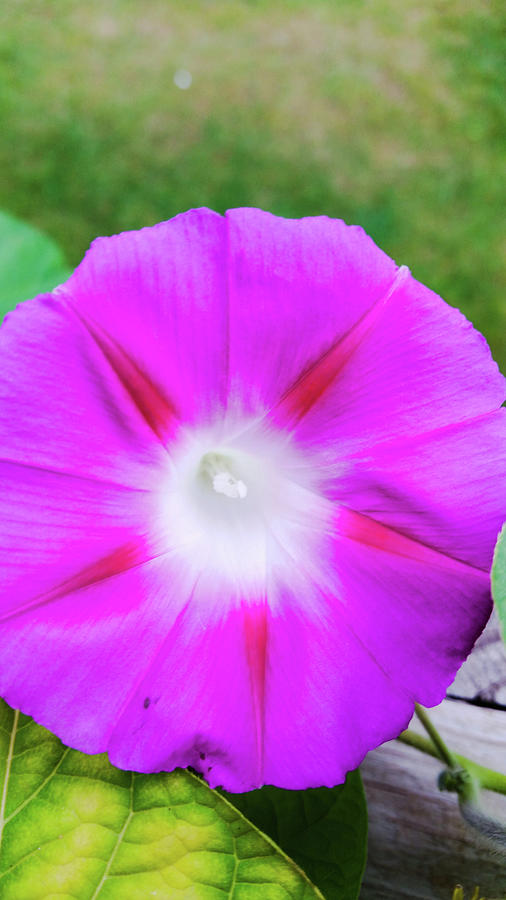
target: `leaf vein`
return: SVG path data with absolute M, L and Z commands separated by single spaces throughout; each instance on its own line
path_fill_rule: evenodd
M 229 900 L 233 900 L 233 897 L 237 883 L 238 868 L 240 860 L 237 851 L 237 841 L 235 836 L 232 836 L 233 843 L 234 863 L 234 869 L 232 875 L 232 880 L 228 895 L 229 896 Z
M 70 749 L 67 746 L 56 764 L 37 789 L 30 794 L 5 820 L 5 824 L 12 820 L 18 813 L 40 793 L 47 784 L 55 775 L 59 767 L 67 755 Z
M 132 772 L 131 777 L 129 810 L 123 826 L 118 835 L 116 843 L 111 853 L 101 878 L 90 900 L 96 900 L 103 886 L 109 875 L 109 873 L 126 831 L 131 820 L 134 814 L 133 794 L 134 782 L 134 775 Z
M 2 795 L 0 803 L 0 847 L 3 838 L 5 822 L 5 812 L 10 774 L 18 724 L 20 711 L 15 709 L 13 717 L 10 740 L 7 757 L 5 765 L 4 780 L 2 791 Z

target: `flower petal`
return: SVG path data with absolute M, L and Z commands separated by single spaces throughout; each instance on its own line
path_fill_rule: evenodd
M 60 293 L 78 312 L 92 330 L 98 331 L 104 341 L 119 347 L 131 366 L 139 370 L 181 420 L 203 423 L 214 419 L 224 406 L 227 377 L 228 310 L 227 303 L 227 242 L 225 219 L 210 210 L 200 209 L 183 214 L 153 227 L 96 240 L 70 279 L 59 289 Z
M 48 295 L 25 303 L 8 315 L 0 330 L 0 350 L 2 361 L 0 376 L 0 474 L 2 465 L 15 464 L 75 477 L 90 482 L 104 482 L 141 489 L 153 488 L 169 464 L 168 454 L 132 394 L 88 331 L 61 299 Z
M 269 627 L 269 648 L 270 662 L 266 683 L 266 708 L 264 782 L 298 791 L 308 787 L 333 786 L 344 781 L 346 774 L 361 763 L 366 753 L 384 741 L 396 737 L 407 725 L 413 713 L 413 702 L 400 685 L 396 685 L 374 660 L 364 645 L 330 605 L 327 617 L 318 624 L 297 612 L 297 595 L 285 589 L 283 613 L 272 618 Z
M 80 320 L 58 299 L 49 295 L 24 304 L 10 315 L 0 331 L 2 366 L 0 377 L 0 476 L 2 485 L 0 529 L 1 615 L 35 606 L 59 595 L 72 584 L 82 586 L 106 572 L 118 571 L 156 553 L 164 527 L 160 493 L 172 470 L 168 452 L 139 407 L 139 396 L 133 397 Z
M 190 765 L 203 773 L 211 786 L 222 785 L 229 790 L 241 792 L 263 784 L 263 685 L 266 639 L 265 604 L 257 604 L 254 597 L 229 609 L 229 595 L 221 612 L 215 606 L 223 606 L 223 595 L 209 580 L 206 589 L 201 581 L 196 585 L 189 603 L 179 617 L 131 698 L 111 737 L 109 751 L 111 761 L 118 766 L 146 772 L 172 769 Z M 209 610 L 214 604 L 216 613 L 209 618 Z
M 388 291 L 396 275 L 397 267 L 359 227 L 347 227 L 344 222 L 323 217 L 288 220 L 254 209 L 234 209 L 227 213 L 229 236 L 230 359 L 230 404 L 245 414 L 261 414 L 277 403 L 308 367 L 349 331 L 365 312 Z
M 322 626 L 299 614 L 298 596 L 285 589 L 283 611 L 274 614 L 269 607 L 251 598 L 204 627 L 194 609 L 195 596 L 176 624 L 115 729 L 109 745 L 110 758 L 117 766 L 144 771 L 155 771 L 190 765 L 202 773 L 211 786 L 241 792 L 269 783 L 291 789 L 336 784 L 361 761 L 367 749 L 396 734 L 406 725 L 413 711 L 412 700 L 389 680 L 340 617 L 329 611 L 328 621 Z M 263 684 L 265 693 L 259 706 L 258 684 Z M 310 583 L 303 586 L 314 592 Z
M 385 302 L 381 303 L 370 327 L 364 327 L 364 319 L 358 321 L 359 338 L 332 380 L 297 425 L 296 438 L 299 445 L 309 449 L 323 442 L 334 449 L 334 458 L 344 458 L 349 454 L 389 439 L 426 433 L 434 429 L 480 416 L 498 408 L 506 397 L 506 383 L 492 359 L 485 341 L 459 311 L 450 307 L 434 293 L 408 275 L 399 280 Z M 276 421 L 283 425 L 285 409 L 276 410 Z
M 351 510 L 340 508 L 336 518 L 336 537 L 329 563 L 341 612 L 365 646 L 393 681 L 413 698 L 428 706 L 438 703 L 486 622 L 491 610 L 489 573 L 447 556 Z
M 1 462 L 0 467 L 2 482 L 2 515 L 0 519 L 0 570 L 2 574 L 0 600 L 0 617 L 50 602 L 71 589 L 77 589 L 131 567 L 159 553 L 163 532 L 155 496 L 146 491 L 125 488 L 90 478 L 59 474 L 26 465 Z
M 83 586 L 68 586 L 67 592 L 47 603 L 4 619 L 0 632 L 0 653 L 2 660 L 0 675 L 0 695 L 61 737 L 64 742 L 85 752 L 96 753 L 106 750 L 110 732 L 144 671 L 148 668 L 189 595 L 190 587 L 181 570 L 167 555 L 133 565 L 125 571 L 102 573 L 102 578 Z
M 487 574 L 449 559 L 376 523 L 342 509 L 335 523 L 335 533 L 324 552 L 325 572 L 304 571 L 292 560 L 292 583 L 276 583 L 270 593 L 275 611 L 269 623 L 265 718 L 265 781 L 293 789 L 342 782 L 347 771 L 358 766 L 367 752 L 405 728 L 412 714 L 414 700 L 429 706 L 438 703 L 491 612 Z M 304 611 L 298 599 L 303 593 L 306 598 Z
M 348 459 L 344 469 L 340 462 L 334 468 L 334 477 L 329 479 L 326 490 L 327 495 L 427 545 L 489 572 L 491 564 L 494 545 L 506 513 L 506 409 L 499 409 L 474 420 L 433 430 L 429 434 L 411 438 L 404 437 L 374 446 Z

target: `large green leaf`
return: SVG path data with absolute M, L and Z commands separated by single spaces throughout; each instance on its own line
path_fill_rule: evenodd
M 254 823 L 277 843 L 298 863 L 329 900 L 357 900 L 366 859 L 367 841 L 367 813 L 365 797 L 359 772 L 349 773 L 345 784 L 331 789 L 321 788 L 302 791 L 287 791 L 268 786 L 256 791 L 240 795 L 227 795 L 232 802 Z
M 19 302 L 31 298 L 37 294 L 51 290 L 69 276 L 70 272 L 58 247 L 47 237 L 36 229 L 17 220 L 6 213 L 0 212 L 0 319 Z
M 495 550 L 491 576 L 492 592 L 494 600 L 499 616 L 501 622 L 503 638 L 506 644 L 506 523 L 502 529 Z
M 189 771 L 177 770 L 170 774 L 142 775 L 121 771 L 110 765 L 104 755 L 90 757 L 63 746 L 55 736 L 0 701 L 0 895 L 3 900 L 180 900 L 317 900 L 323 896 L 296 865 L 224 798 Z

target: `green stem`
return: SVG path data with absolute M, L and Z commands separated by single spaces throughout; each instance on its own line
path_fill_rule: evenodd
M 460 811 L 467 823 L 482 835 L 498 850 L 504 853 L 506 849 L 506 824 L 491 817 L 481 805 L 481 789 L 485 788 L 506 795 L 506 775 L 494 771 L 450 751 L 444 742 L 424 709 L 415 703 L 416 714 L 430 737 L 430 740 L 411 731 L 404 731 L 398 739 L 443 761 L 447 768 L 440 775 L 438 781 L 439 789 L 457 793 Z
M 416 703 L 415 706 L 415 711 L 418 718 L 427 732 L 433 743 L 437 751 L 437 756 L 451 769 L 456 768 L 458 764 L 455 755 L 449 750 L 425 711 L 425 709 Z
M 492 770 L 458 754 L 448 752 L 448 758 L 452 758 L 451 768 L 461 767 L 468 771 L 476 778 L 483 789 L 491 790 L 501 794 L 506 795 L 506 775 Z M 430 740 L 410 730 L 406 730 L 399 735 L 398 740 L 438 759 L 441 759 L 441 752 L 434 746 L 433 739 Z M 444 762 L 450 765 L 445 757 Z

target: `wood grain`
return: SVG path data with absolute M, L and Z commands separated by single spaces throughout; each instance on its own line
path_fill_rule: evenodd
M 506 709 L 506 648 L 501 637 L 498 618 L 495 610 L 487 626 L 478 640 L 471 654 L 460 670 L 448 693 L 452 696 L 500 706 Z

